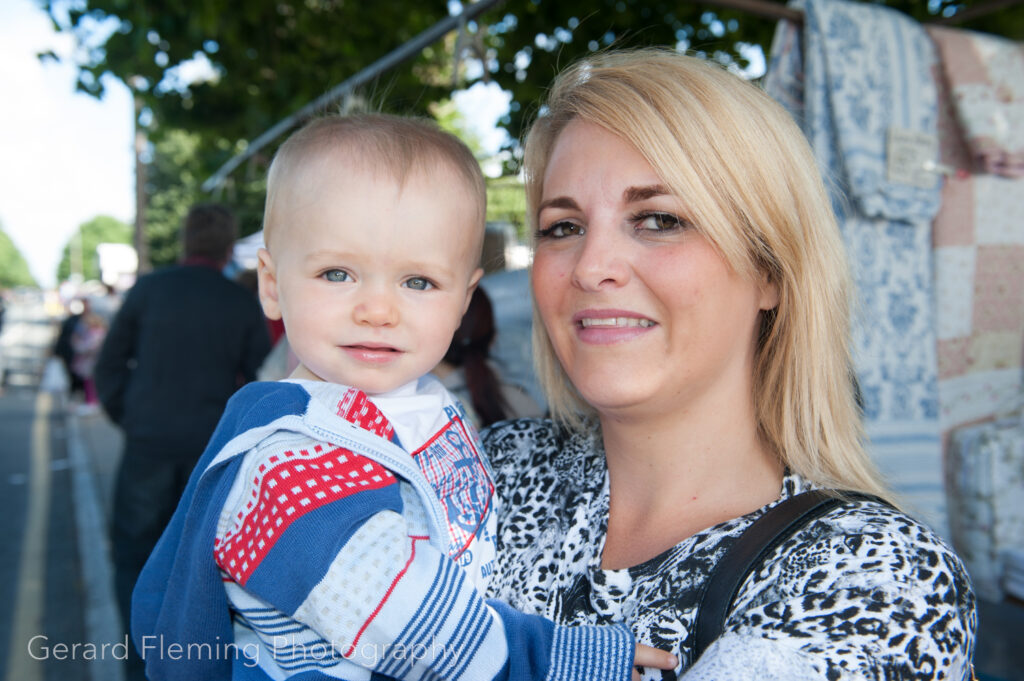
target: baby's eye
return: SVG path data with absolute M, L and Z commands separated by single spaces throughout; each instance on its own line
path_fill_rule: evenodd
M 332 269 L 326 271 L 321 274 L 321 277 L 330 282 L 344 282 L 351 279 L 350 275 L 346 271 L 338 269 Z
M 414 290 L 423 291 L 434 287 L 434 283 L 423 277 L 411 277 L 404 282 L 405 286 Z
M 675 231 L 684 229 L 690 225 L 689 222 L 673 214 L 665 212 L 651 212 L 638 215 L 634 218 L 637 230 L 647 230 L 657 232 Z
M 556 239 L 563 238 L 574 235 L 581 235 L 585 232 L 582 226 L 572 222 L 563 220 L 556 222 L 548 227 L 538 231 L 537 239 L 551 238 Z

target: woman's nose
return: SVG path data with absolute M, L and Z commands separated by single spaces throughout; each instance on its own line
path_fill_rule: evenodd
M 383 291 L 371 289 L 362 292 L 353 310 L 354 318 L 357 324 L 379 327 L 393 326 L 398 323 L 398 310 L 393 295 Z
M 598 290 L 605 287 L 621 285 L 628 281 L 630 272 L 627 253 L 628 244 L 620 236 L 615 228 L 591 223 L 584 234 L 573 271 L 573 282 L 584 290 Z

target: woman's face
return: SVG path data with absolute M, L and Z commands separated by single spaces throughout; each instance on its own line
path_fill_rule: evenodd
M 623 139 L 596 125 L 575 120 L 558 137 L 543 180 L 532 281 L 536 303 L 558 358 L 580 395 L 604 417 L 631 414 L 678 413 L 697 404 L 695 400 L 714 400 L 727 410 L 736 408 L 736 399 L 749 399 L 758 314 L 776 304 L 774 287 L 744 279 L 735 273 L 688 219 L 686 197 L 672 194 L 640 153 Z

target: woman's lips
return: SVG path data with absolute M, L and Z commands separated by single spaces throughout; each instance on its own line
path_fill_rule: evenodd
M 579 323 L 583 328 L 600 327 L 649 327 L 654 325 L 654 322 L 648 319 L 632 317 L 616 317 L 612 318 L 582 318 Z
M 574 315 L 573 320 L 577 330 L 577 335 L 580 340 L 586 343 L 599 345 L 610 344 L 631 340 L 648 332 L 657 325 L 655 321 L 633 312 L 614 310 L 586 310 Z

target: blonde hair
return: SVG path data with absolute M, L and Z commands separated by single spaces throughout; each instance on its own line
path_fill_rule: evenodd
M 791 117 L 759 88 L 713 64 L 668 50 L 649 48 L 601 53 L 574 64 L 557 77 L 525 143 L 524 165 L 529 217 L 536 229 L 543 179 L 556 140 L 569 123 L 578 119 L 610 130 L 637 149 L 676 196 L 685 196 L 692 222 L 738 274 L 751 278 L 766 277 L 779 290 L 779 306 L 763 315 L 754 366 L 753 399 L 759 437 L 790 470 L 826 486 L 887 495 L 865 448 L 849 341 L 852 285 L 846 256 L 830 201 L 806 139 Z M 570 384 L 534 307 L 534 356 L 553 417 L 578 429 L 593 413 Z
M 465 182 L 471 203 L 467 208 L 474 210 L 474 224 L 479 224 L 481 244 L 486 213 L 486 186 L 479 163 L 466 145 L 454 135 L 443 130 L 433 120 L 378 113 L 349 115 L 330 115 L 312 120 L 289 137 L 277 151 L 268 173 L 264 222 L 265 240 L 269 244 L 270 236 L 280 219 L 276 210 L 279 191 L 302 168 L 313 160 L 337 154 L 345 158 L 352 168 L 381 173 L 396 180 L 401 186 L 412 172 L 425 172 L 432 178 L 438 169 L 449 169 Z

